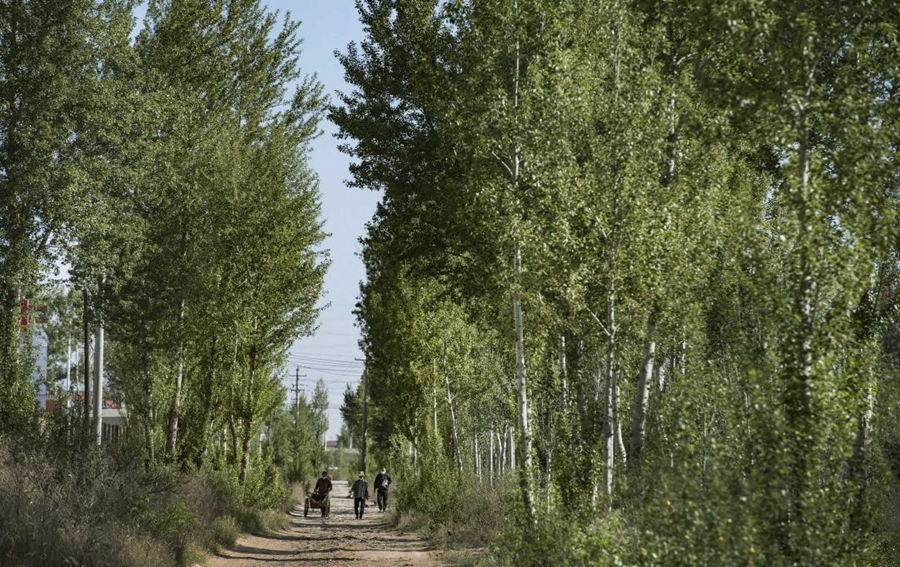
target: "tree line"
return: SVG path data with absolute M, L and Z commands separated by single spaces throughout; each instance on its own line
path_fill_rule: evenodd
M 9 438 L 52 434 L 72 446 L 93 436 L 87 400 L 91 390 L 92 338 L 102 330 L 106 338 L 106 374 L 110 395 L 127 406 L 129 437 L 147 463 L 230 468 L 245 485 L 251 468 L 250 456 L 266 421 L 276 430 L 287 429 L 282 421 L 301 421 L 311 430 L 284 434 L 293 450 L 273 449 L 268 459 L 304 460 L 289 477 L 304 476 L 322 459 L 317 439 L 306 439 L 325 413 L 320 404 L 299 399 L 290 413 L 281 409 L 285 396 L 280 373 L 291 341 L 313 330 L 329 255 L 324 250 L 317 177 L 308 164 L 309 143 L 318 135 L 327 100 L 320 82 L 300 69 L 299 23 L 269 10 L 258 0 L 150 0 L 142 26 L 135 21 L 136 0 L 12 0 L 0 2 L 0 295 L 2 306 L 0 357 L 0 433 Z M 46 297 L 54 309 L 46 328 L 50 343 L 51 374 L 72 357 L 70 350 L 83 350 L 73 375 L 84 381 L 84 411 L 78 403 L 56 423 L 39 422 L 32 382 L 33 363 L 20 322 L 20 303 Z
M 642 0 L 358 0 L 365 38 L 338 54 L 351 87 L 329 111 L 352 163 L 352 185 L 384 193 L 363 242 L 367 277 L 358 308 L 370 378 L 369 432 L 382 456 L 406 471 L 412 486 L 405 506 L 435 511 L 474 478 L 485 486 L 515 473 L 514 545 L 506 546 L 510 563 L 557 564 L 771 565 L 888 564 L 896 552 L 900 441 L 897 332 L 900 91 L 900 8 L 895 2 L 646 2 Z M 345 395 L 345 414 L 355 416 L 358 394 Z

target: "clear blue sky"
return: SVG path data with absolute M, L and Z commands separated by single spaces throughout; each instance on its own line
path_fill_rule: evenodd
M 373 192 L 347 187 L 349 158 L 338 151 L 334 125 L 327 121 L 323 126 L 324 134 L 315 141 L 311 158 L 312 166 L 319 176 L 325 230 L 331 234 L 324 245 L 331 251 L 332 264 L 326 277 L 324 302 L 331 305 L 321 314 L 319 330 L 315 336 L 298 340 L 291 349 L 287 380 L 292 387 L 297 366 L 301 366 L 301 386 L 309 394 L 316 380 L 323 377 L 329 389 L 329 420 L 328 439 L 336 438 L 341 424 L 339 409 L 346 384 L 357 385 L 362 371 L 362 364 L 353 360 L 363 356 L 357 345 L 360 336 L 352 313 L 359 293 L 359 284 L 365 277 L 358 239 L 363 235 L 365 223 L 372 217 L 379 195 Z M 333 100 L 335 90 L 350 91 L 344 80 L 343 69 L 333 54 L 335 49 L 345 51 L 348 43 L 362 40 L 362 30 L 353 0 L 268 0 L 268 6 L 283 13 L 290 11 L 292 19 L 301 21 L 300 35 L 305 39 L 300 63 L 306 73 L 316 73 Z

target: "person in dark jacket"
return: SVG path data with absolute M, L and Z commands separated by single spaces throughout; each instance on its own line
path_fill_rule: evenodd
M 361 471 L 358 478 L 354 483 L 351 488 L 350 496 L 354 498 L 354 508 L 357 519 L 361 519 L 366 505 L 366 501 L 369 497 L 368 484 L 365 479 L 365 474 Z
M 327 471 L 323 471 L 321 477 L 317 480 L 316 485 L 314 490 L 314 494 L 324 496 L 328 495 L 333 488 L 333 484 L 329 476 Z
M 386 468 L 382 466 L 380 471 L 376 476 L 374 480 L 374 485 L 376 492 L 376 498 L 379 509 L 383 514 L 386 510 L 388 499 L 388 489 L 392 481 L 390 476 L 386 472 Z

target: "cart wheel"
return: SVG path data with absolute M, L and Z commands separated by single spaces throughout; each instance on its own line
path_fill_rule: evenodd
M 305 500 L 304 505 L 304 517 L 306 517 L 308 516 L 309 506 L 309 500 L 308 496 Z

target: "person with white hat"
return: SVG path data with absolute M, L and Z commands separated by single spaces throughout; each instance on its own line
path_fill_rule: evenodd
M 350 496 L 354 498 L 354 507 L 356 518 L 361 520 L 366 505 L 366 501 L 369 497 L 368 484 L 365 478 L 365 473 L 360 471 L 358 478 L 354 483 L 351 488 Z

